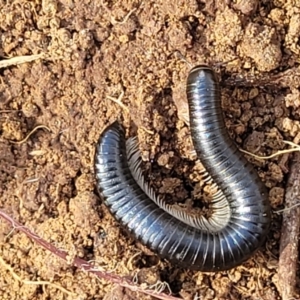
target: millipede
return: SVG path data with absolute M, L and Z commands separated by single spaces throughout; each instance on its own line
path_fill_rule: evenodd
M 198 157 L 205 167 L 207 172 L 206 181 L 213 181 L 219 190 L 213 196 L 211 203 L 212 214 L 208 217 L 202 216 L 192 216 L 171 206 L 164 203 L 145 179 L 142 172 L 137 138 L 129 138 L 126 142 L 124 129 L 117 121 L 110 125 L 102 132 L 97 144 L 95 156 L 95 169 L 97 188 L 101 197 L 111 213 L 133 236 L 160 256 L 181 267 L 208 272 L 227 270 L 239 265 L 252 256 L 255 251 L 263 244 L 269 231 L 271 219 L 271 213 L 267 190 L 253 167 L 244 157 L 228 134 L 225 124 L 221 103 L 220 87 L 214 70 L 206 65 L 200 65 L 193 68 L 188 75 L 186 88 L 189 110 L 191 137 Z

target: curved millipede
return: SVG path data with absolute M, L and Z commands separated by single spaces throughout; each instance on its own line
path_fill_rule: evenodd
M 249 258 L 264 241 L 269 230 L 270 224 L 270 208 L 267 196 L 267 191 L 250 163 L 248 163 L 228 135 L 222 113 L 220 91 L 214 71 L 208 66 L 200 65 L 190 71 L 187 81 L 187 95 L 189 107 L 190 123 L 193 143 L 198 156 L 206 168 L 207 172 L 207 181 L 213 180 L 219 189 L 212 199 L 212 215 L 208 218 L 201 216 L 194 218 L 186 213 L 174 209 L 163 202 L 144 179 L 141 172 L 139 154 L 136 139 L 129 139 L 126 144 L 124 129 L 116 122 L 106 128 L 101 135 L 97 146 L 95 158 L 95 170 L 98 190 L 110 212 L 139 240 L 159 255 L 183 267 L 204 271 L 218 271 L 233 268 Z

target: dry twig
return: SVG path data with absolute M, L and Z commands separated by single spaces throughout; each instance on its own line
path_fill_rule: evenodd
M 294 207 L 293 209 L 286 209 L 283 213 L 283 219 L 280 244 L 280 248 L 279 269 L 278 269 L 280 292 L 283 300 L 293 299 L 296 282 L 296 272 L 298 257 L 298 241 L 300 225 L 300 207 L 296 206 L 300 199 L 300 152 L 295 153 L 295 154 L 291 164 L 290 174 L 288 180 L 285 197 L 285 204 L 287 208 Z

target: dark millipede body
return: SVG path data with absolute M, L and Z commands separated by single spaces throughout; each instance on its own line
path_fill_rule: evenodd
M 101 135 L 97 147 L 95 158 L 95 170 L 98 189 L 111 213 L 139 240 L 161 256 L 183 267 L 204 271 L 217 271 L 229 269 L 240 264 L 251 256 L 254 252 L 264 241 L 270 227 L 270 209 L 265 188 L 252 166 L 246 160 L 229 137 L 225 125 L 221 108 L 221 100 L 219 86 L 213 70 L 207 66 L 202 65 L 192 69 L 187 79 L 187 94 L 189 106 L 191 132 L 194 146 L 199 158 L 207 169 L 207 182 L 213 180 L 219 189 L 212 199 L 212 215 L 207 220 L 203 215 L 195 219 L 184 212 L 180 212 L 165 204 L 161 200 L 144 180 L 139 167 L 140 161 L 135 140 L 131 139 L 126 144 L 124 130 L 117 122 L 107 127 Z

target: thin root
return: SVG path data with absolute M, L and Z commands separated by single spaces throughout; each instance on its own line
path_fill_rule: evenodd
M 76 296 L 76 294 L 72 292 L 71 292 L 64 288 L 56 284 L 52 283 L 48 281 L 36 281 L 24 280 L 18 275 L 14 272 L 13 268 L 4 261 L 2 257 L 0 257 L 0 262 L 5 268 L 7 270 L 11 273 L 14 279 L 22 283 L 22 284 L 41 285 L 48 285 L 53 287 L 57 289 L 70 296 Z
M 172 293 L 171 289 L 168 283 L 166 282 L 157 281 L 155 284 L 149 286 L 148 288 L 150 289 L 154 289 L 155 292 L 159 294 L 163 292 L 166 288 L 167 289 L 169 294 L 171 295 Z
M 295 204 L 290 207 L 289 207 L 279 210 L 274 211 L 274 213 L 278 214 L 282 214 L 281 213 L 289 211 L 295 208 L 300 206 L 300 203 L 296 203 L 298 204 Z
M 128 14 L 124 17 L 122 21 L 120 21 L 116 20 L 112 15 L 111 19 L 111 23 L 114 25 L 117 24 L 125 24 L 128 20 L 129 18 L 132 14 L 134 12 L 138 9 L 137 8 L 133 8 L 135 9 L 130 10 Z
M 143 130 L 149 134 L 152 135 L 154 134 L 154 132 L 148 129 L 143 126 L 138 127 Z
M 118 97 L 118 98 L 113 97 L 109 96 L 106 97 L 107 99 L 112 101 L 116 103 L 117 104 L 130 115 L 130 111 L 128 107 L 124 104 L 123 105 L 122 99 L 124 96 L 124 90 L 122 89 L 121 93 Z M 140 126 L 140 128 L 149 134 L 153 135 L 154 133 L 153 131 L 149 130 L 143 126 Z
M 135 8 L 129 11 L 127 15 L 124 17 L 122 21 L 119 21 L 114 18 L 116 17 L 111 16 L 111 12 L 103 2 L 103 0 L 101 2 L 102 7 L 107 11 L 110 16 L 111 20 L 110 21 L 112 25 L 119 24 L 124 24 L 128 21 L 129 17 L 133 14 L 132 13 L 136 11 L 139 7 L 137 8 Z M 140 6 L 144 3 L 142 2 Z
M 292 142 L 283 140 L 282 142 L 295 148 L 281 150 L 271 155 L 267 156 L 259 156 L 245 150 L 241 149 L 239 149 L 240 151 L 249 155 L 256 158 L 257 159 L 263 160 L 270 159 L 277 156 L 287 153 L 295 152 L 300 151 L 300 146 Z
M 143 252 L 139 251 L 138 252 L 131 256 L 127 262 L 125 267 L 127 270 L 132 269 L 133 269 L 133 260 L 140 255 L 141 255 L 141 253 Z
M 175 50 L 174 54 L 182 61 L 186 63 L 191 69 L 193 66 L 187 59 L 179 50 Z
M 10 140 L 10 142 L 14 144 L 18 144 L 18 145 L 23 143 L 27 141 L 32 134 L 39 129 L 46 129 L 50 132 L 51 131 L 47 126 L 43 125 L 39 125 L 35 127 L 23 140 L 15 142 L 15 141 Z

